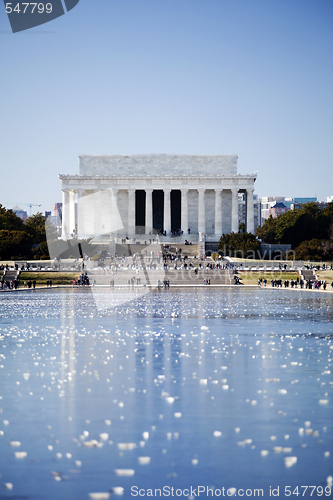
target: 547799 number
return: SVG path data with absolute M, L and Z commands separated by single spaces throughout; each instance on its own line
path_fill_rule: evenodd
M 285 496 L 289 496 L 293 495 L 300 496 L 310 496 L 316 495 L 316 498 L 322 496 L 330 496 L 332 491 L 331 487 L 330 486 L 326 486 L 325 488 L 321 486 L 302 486 L 298 487 L 298 485 L 293 491 L 291 486 L 285 486 Z
M 37 12 L 41 14 L 45 12 L 49 14 L 50 13 L 52 12 L 52 4 L 50 3 L 17 3 L 16 5 L 12 3 L 6 3 L 6 10 L 7 14 L 16 13 L 32 13 Z

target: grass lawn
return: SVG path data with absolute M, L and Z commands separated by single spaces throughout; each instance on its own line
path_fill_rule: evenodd
M 21 287 L 24 282 L 35 280 L 37 285 L 46 285 L 48 280 L 52 280 L 52 285 L 68 285 L 72 284 L 73 277 L 78 280 L 80 273 L 76 273 L 48 272 L 22 272 L 20 275 Z
M 316 277 L 317 275 L 320 280 L 325 280 L 330 283 L 333 281 L 333 270 L 323 270 L 319 271 L 315 271 Z

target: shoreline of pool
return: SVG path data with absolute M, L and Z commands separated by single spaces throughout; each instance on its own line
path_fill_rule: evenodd
M 170 290 L 188 288 L 208 288 L 221 289 L 225 288 L 236 289 L 253 289 L 278 290 L 316 292 L 333 293 L 333 289 L 313 289 L 290 287 L 280 287 L 249 285 L 209 284 L 211 285 L 201 284 L 184 284 L 182 285 L 178 284 L 167 287 L 154 287 L 153 290 Z M 37 286 L 34 288 L 28 288 L 28 287 L 13 289 L 1 289 L 0 292 L 21 292 L 46 291 L 54 289 L 85 289 L 91 290 L 94 288 L 114 290 L 116 291 L 121 290 L 138 290 L 145 288 L 141 285 L 115 285 L 112 287 L 105 285 L 83 285 L 85 286 L 77 285 L 54 285 L 50 286 Z

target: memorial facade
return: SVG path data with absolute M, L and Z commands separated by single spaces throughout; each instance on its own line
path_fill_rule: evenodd
M 62 225 L 62 237 L 66 239 L 74 235 L 80 238 L 86 238 L 120 233 L 132 238 L 142 238 L 156 231 L 160 234 L 163 242 L 175 237 L 196 242 L 200 239 L 206 241 L 218 241 L 222 233 L 238 232 L 238 192 L 244 193 L 246 201 L 246 231 L 254 233 L 253 196 L 256 174 L 239 175 L 237 171 L 237 155 L 160 155 L 79 155 L 79 175 L 69 175 L 61 174 L 63 200 Z

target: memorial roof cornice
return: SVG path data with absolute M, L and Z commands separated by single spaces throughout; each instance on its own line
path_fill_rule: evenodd
M 174 180 L 180 181 L 189 180 L 206 180 L 213 181 L 217 179 L 228 180 L 233 180 L 231 181 L 246 179 L 252 179 L 256 180 L 257 176 L 256 174 L 248 174 L 244 175 L 238 174 L 233 176 L 217 175 L 212 176 L 204 175 L 194 175 L 172 176 L 166 175 L 152 176 L 129 176 L 111 175 L 107 176 L 97 175 L 90 176 L 77 174 L 72 175 L 68 174 L 59 174 L 60 180 L 85 180 L 89 181 L 104 180 L 108 180 L 131 181 L 136 180 L 140 181 L 145 180 L 159 180 L 157 181 Z

